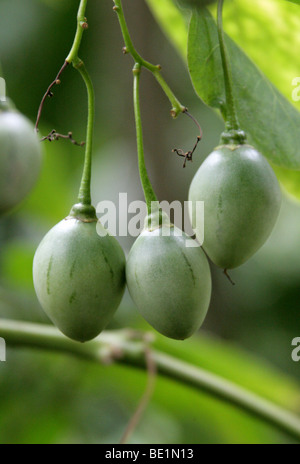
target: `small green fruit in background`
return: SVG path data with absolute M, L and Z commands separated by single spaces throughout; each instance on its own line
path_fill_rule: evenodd
M 209 265 L 203 250 L 198 246 L 186 246 L 195 244 L 194 240 L 169 223 L 169 219 L 165 214 L 159 218 L 157 213 L 151 219 L 151 216 L 146 219 L 146 227 L 133 246 L 128 257 L 126 271 L 128 289 L 133 300 L 142 316 L 159 332 L 167 337 L 179 340 L 183 340 L 191 336 L 200 328 L 207 314 L 211 296 L 211 277 Z M 150 217 L 152 225 L 148 225 Z
M 109 235 L 97 220 L 95 215 L 88 215 L 88 218 L 71 215 L 55 226 L 45 237 L 41 243 L 35 255 L 33 269 L 34 286 L 39 300 L 45 312 L 57 327 L 68 337 L 79 342 L 86 342 L 96 337 L 108 324 L 112 319 L 121 302 L 125 288 L 125 255 L 117 240 Z
M 279 214 L 281 203 L 281 191 L 275 174 L 265 158 L 253 147 L 246 145 L 225 145 L 217 148 L 204 162 L 196 174 L 191 184 L 189 198 L 192 203 L 191 215 L 193 223 L 195 219 L 195 201 L 204 201 L 205 216 L 204 230 L 205 234 L 203 248 L 214 263 L 224 269 L 236 268 L 244 263 L 256 253 L 269 237 L 274 227 Z M 202 224 L 198 224 L 194 227 L 196 234 L 201 240 Z
M 34 127 L 28 119 L 16 111 L 6 107 L 1 104 L 0 111 L 0 215 L 10 211 L 22 202 L 35 185 L 39 175 L 41 166 L 41 145 L 34 130 Z

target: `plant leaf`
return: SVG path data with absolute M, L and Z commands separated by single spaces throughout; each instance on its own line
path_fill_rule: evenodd
M 232 40 L 226 37 L 227 46 L 231 61 L 234 90 L 234 94 L 238 116 L 241 126 L 248 134 L 249 142 L 259 149 L 268 159 L 276 165 L 289 169 L 300 169 L 300 114 Z M 221 109 L 225 101 L 224 79 L 223 75 L 216 22 L 208 10 L 198 10 L 193 13 L 190 26 L 188 46 L 188 60 L 191 77 L 197 94 L 211 107 Z
M 225 29 L 228 34 L 243 50 L 267 76 L 270 80 L 286 97 L 299 111 L 300 105 L 292 99 L 292 82 L 295 77 L 299 75 L 300 61 L 300 57 L 297 52 L 300 46 L 300 17 L 298 7 L 286 1 L 280 0 L 236 0 L 227 2 L 224 11 L 224 23 Z
M 286 170 L 288 169 L 281 168 L 273 165 L 273 168 L 279 181 L 281 184 L 284 190 L 287 194 L 295 199 L 300 200 L 300 171 Z
M 296 4 L 300 5 L 300 0 L 291 1 L 275 0 L 237 0 L 228 3 L 224 11 L 224 21 L 225 27 L 229 34 L 243 49 L 292 104 L 299 108 L 300 103 L 292 101 L 292 94 L 293 88 L 291 84 L 293 78 L 299 75 L 300 63 L 298 51 L 300 44 L 300 16 Z M 187 26 L 186 15 L 188 10 L 180 8 L 177 0 L 147 0 L 149 6 L 160 25 L 183 59 L 186 61 Z M 281 183 L 288 192 L 296 198 L 300 200 L 300 190 L 298 186 L 298 179 L 300 183 L 300 173 L 276 167 L 276 173 Z M 172 26 L 173 16 L 176 27 Z M 271 48 L 269 44 L 275 44 Z

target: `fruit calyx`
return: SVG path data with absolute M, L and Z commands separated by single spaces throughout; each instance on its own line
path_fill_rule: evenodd
M 98 219 L 96 215 L 96 212 L 95 208 L 91 205 L 80 203 L 78 203 L 73 206 L 67 219 L 76 219 L 82 222 L 87 223 L 98 222 Z
M 232 151 L 233 152 L 240 148 L 241 147 L 248 147 L 253 149 L 253 147 L 247 144 L 232 144 L 234 143 L 228 144 L 224 144 L 224 143 L 216 147 L 214 151 L 219 150 L 225 148 Z
M 221 138 L 220 145 L 242 145 L 246 144 L 247 138 L 247 136 L 245 132 L 239 129 L 238 130 L 234 129 L 231 129 L 228 125 L 223 133 L 222 132 Z
M 145 224 L 144 229 L 149 231 L 151 232 L 164 226 L 171 228 L 175 226 L 171 224 L 169 216 L 159 208 L 158 209 L 152 210 L 151 214 L 147 215 L 146 219 L 145 220 Z
M 18 112 L 13 102 L 8 98 L 4 99 L 6 100 L 0 100 L 0 112 Z

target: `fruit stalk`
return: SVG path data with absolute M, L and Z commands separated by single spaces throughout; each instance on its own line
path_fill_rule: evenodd
M 85 15 L 88 0 L 81 0 L 80 3 L 77 16 L 77 28 L 72 48 L 67 58 L 66 57 L 66 62 L 70 63 L 70 64 L 74 62 L 77 58 L 78 57 L 78 53 L 81 43 L 84 31 L 88 28 L 88 24 Z
M 83 62 L 79 61 L 75 67 L 80 73 L 85 83 L 87 89 L 88 97 L 88 115 L 87 130 L 86 145 L 84 167 L 78 198 L 79 203 L 85 205 L 91 205 L 91 185 L 92 163 L 92 157 L 93 135 L 94 130 L 95 108 L 95 96 L 93 84 L 90 77 L 88 72 Z
M 140 100 L 140 81 L 141 65 L 137 63 L 136 64 L 133 70 L 134 80 L 134 106 L 136 129 L 139 166 L 140 177 L 144 193 L 147 206 L 148 214 L 151 215 L 151 210 L 152 202 L 158 202 L 157 198 L 150 181 L 145 164 L 144 151 L 143 134 L 141 117 Z
M 94 126 L 95 110 L 95 97 L 93 84 L 89 74 L 83 62 L 78 55 L 84 31 L 88 28 L 87 18 L 85 16 L 86 9 L 88 0 L 81 0 L 80 3 L 77 16 L 77 30 L 72 48 L 66 60 L 67 63 L 73 63 L 74 68 L 78 70 L 87 88 L 88 100 L 88 113 L 87 130 L 86 145 L 84 167 L 78 198 L 79 204 L 86 206 L 91 206 L 91 185 L 92 163 L 92 151 Z M 94 216 L 93 212 L 90 213 Z
M 218 5 L 218 32 L 220 48 L 223 69 L 224 75 L 225 88 L 226 100 L 226 118 L 228 126 L 228 130 L 232 130 L 236 131 L 240 130 L 233 94 L 232 73 L 231 75 L 230 63 L 226 46 L 225 42 L 223 26 L 223 12 L 224 0 L 219 0 Z

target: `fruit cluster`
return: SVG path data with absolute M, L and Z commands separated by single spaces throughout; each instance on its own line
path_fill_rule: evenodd
M 46 313 L 59 329 L 70 338 L 82 342 L 93 339 L 108 325 L 120 304 L 125 288 L 126 281 L 132 298 L 143 317 L 158 331 L 168 337 L 180 340 L 190 337 L 202 325 L 208 310 L 211 294 L 211 279 L 210 268 L 204 250 L 213 263 L 224 269 L 232 269 L 244 263 L 260 248 L 270 235 L 278 216 L 281 202 L 281 193 L 275 174 L 266 160 L 257 150 L 246 144 L 231 144 L 218 147 L 204 162 L 195 176 L 190 188 L 191 214 L 192 221 L 195 214 L 194 208 L 197 201 L 205 201 L 204 247 L 189 247 L 188 242 L 192 239 L 172 225 L 167 215 L 158 209 L 146 218 L 144 230 L 132 248 L 126 263 L 125 256 L 118 242 L 103 229 L 103 233 L 99 234 L 99 224 L 93 207 L 79 204 L 72 208 L 70 215 L 51 230 L 42 241 L 35 255 L 33 271 L 35 288 L 39 300 Z M 41 160 L 40 145 L 30 123 L 14 109 L 2 108 L 0 115 L 1 154 L 0 158 L 1 188 L 1 213 L 7 212 L 18 204 L 33 186 L 38 174 Z M 199 224 L 195 231 L 197 237 L 203 228 L 203 224 Z
M 72 50 L 57 78 L 49 88 L 60 83 L 60 76 L 67 65 L 72 63 L 82 76 L 88 91 L 89 114 L 84 171 L 77 204 L 71 210 L 70 214 L 47 234 L 36 251 L 33 267 L 33 278 L 37 296 L 46 314 L 65 335 L 76 341 L 85 342 L 94 338 L 109 324 L 119 306 L 127 284 L 131 296 L 142 316 L 159 332 L 168 337 L 179 340 L 187 339 L 200 328 L 206 316 L 210 303 L 212 287 L 210 267 L 207 258 L 226 271 L 242 265 L 264 244 L 274 227 L 281 206 L 281 192 L 276 176 L 265 158 L 254 148 L 247 145 L 245 133 L 240 130 L 236 113 L 222 27 L 222 13 L 223 1 L 219 0 L 218 19 L 220 46 L 225 79 L 227 112 L 226 131 L 222 136 L 220 145 L 202 164 L 191 185 L 189 197 L 192 205 L 190 213 L 196 236 L 202 243 L 202 229 L 205 233 L 203 248 L 188 245 L 193 239 L 170 223 L 170 219 L 159 208 L 145 166 L 139 94 L 139 79 L 142 66 L 146 67 L 158 77 L 160 67 L 150 65 L 136 53 L 130 40 L 120 1 L 115 1 L 114 9 L 118 14 L 126 45 L 125 49 L 135 57 L 134 78 L 134 99 L 140 172 L 148 209 L 144 230 L 136 241 L 126 261 L 124 253 L 117 240 L 109 235 L 99 223 L 92 205 L 90 191 L 92 142 L 94 119 L 94 96 L 92 83 L 83 62 L 78 58 L 78 50 L 86 23 L 84 3 L 79 9 L 77 33 Z M 31 189 L 39 173 L 41 156 L 39 142 L 30 123 L 9 105 L 1 105 L 0 110 L 0 215 L 13 209 Z M 197 202 L 205 202 L 205 224 L 195 222 Z M 208 4 L 211 0 L 181 0 L 184 5 L 194 6 Z M 187 111 L 172 94 L 171 98 L 176 107 L 173 114 Z M 169 98 L 171 90 L 164 84 Z

